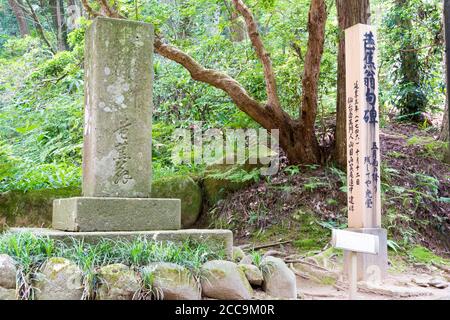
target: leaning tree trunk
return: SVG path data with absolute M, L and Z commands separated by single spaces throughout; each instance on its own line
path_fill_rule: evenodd
M 344 30 L 358 23 L 368 24 L 370 16 L 370 5 L 369 0 L 336 0 L 336 3 L 340 33 L 339 37 L 338 58 L 337 96 L 336 113 L 336 120 L 335 143 L 334 158 L 339 167 L 346 169 L 346 164 L 347 153 L 346 144 L 346 79 L 345 56 L 345 37 Z
M 29 34 L 29 29 L 26 20 L 23 10 L 19 5 L 17 2 L 19 0 L 8 0 L 8 2 L 15 16 L 18 23 L 20 35 L 23 37 Z

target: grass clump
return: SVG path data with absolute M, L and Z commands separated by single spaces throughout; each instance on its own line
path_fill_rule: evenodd
M 18 261 L 18 273 L 17 282 L 18 292 L 21 299 L 34 299 L 33 281 L 34 276 L 45 261 L 52 257 L 59 257 L 66 258 L 76 263 L 80 268 L 84 275 L 83 283 L 85 292 L 82 298 L 87 299 L 93 299 L 98 282 L 96 270 L 103 266 L 116 263 L 121 263 L 127 265 L 140 272 L 142 267 L 154 262 L 171 262 L 185 267 L 196 277 L 200 275 L 202 264 L 210 260 L 225 259 L 225 252 L 221 250 L 213 250 L 207 244 L 189 240 L 181 243 L 165 242 L 159 242 L 142 238 L 131 240 L 119 240 L 103 239 L 94 245 L 75 239 L 65 242 L 25 232 L 21 233 L 5 233 L 0 236 L 0 254 L 6 254 Z M 142 274 L 143 291 L 151 289 L 151 274 Z
M 417 262 L 429 264 L 434 263 L 442 265 L 450 265 L 450 261 L 434 254 L 433 252 L 426 248 L 421 246 L 415 246 L 408 251 L 408 255 L 410 259 Z

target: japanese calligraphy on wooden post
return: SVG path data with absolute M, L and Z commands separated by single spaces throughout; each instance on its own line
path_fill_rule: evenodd
M 348 186 L 348 220 L 350 228 L 373 228 L 380 227 L 381 223 L 380 196 L 380 178 L 379 121 L 377 91 L 378 90 L 376 60 L 376 38 L 375 33 L 370 26 L 359 24 L 346 30 L 346 62 L 347 68 L 346 72 L 347 112 L 347 164 Z
M 386 276 L 387 268 L 387 235 L 386 230 L 381 228 L 380 166 L 379 120 L 377 68 L 377 46 L 375 30 L 369 25 L 358 24 L 345 30 L 346 73 L 347 149 L 348 203 L 348 226 L 351 231 L 369 234 L 378 236 L 379 242 L 379 252 L 375 255 L 357 253 L 357 279 L 378 282 Z M 344 271 L 349 272 L 351 263 L 348 251 L 344 255 Z

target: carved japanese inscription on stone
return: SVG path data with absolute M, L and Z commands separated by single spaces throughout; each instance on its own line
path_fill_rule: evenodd
M 111 197 L 148 198 L 151 190 L 151 132 L 153 63 L 152 59 L 153 45 L 153 31 L 150 24 L 98 17 L 87 30 L 85 45 L 86 80 L 85 85 L 85 122 L 83 160 L 83 195 L 90 197 Z

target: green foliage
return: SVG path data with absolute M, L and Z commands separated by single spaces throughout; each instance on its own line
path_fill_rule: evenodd
M 429 264 L 433 263 L 442 264 L 440 265 L 446 264 L 450 264 L 450 261 L 449 261 L 434 254 L 433 252 L 426 248 L 421 246 L 415 246 L 408 251 L 408 255 L 410 259 L 417 262 Z
M 260 178 L 260 169 L 256 168 L 248 171 L 243 168 L 239 166 L 233 166 L 228 170 L 223 171 L 221 170 L 212 171 L 207 174 L 208 179 L 209 178 L 221 180 L 227 180 L 231 182 L 241 183 L 251 181 L 257 182 Z
M 419 147 L 418 154 L 422 156 L 427 157 L 433 158 L 437 160 L 442 160 L 446 151 L 448 148 L 448 142 L 437 140 L 431 137 L 413 136 L 407 140 L 407 145 L 412 146 Z
M 443 100 L 444 77 L 442 75 L 442 52 L 443 52 L 441 19 L 442 15 L 442 2 L 437 0 L 424 1 L 420 0 L 391 0 L 378 3 L 383 13 L 380 30 L 381 58 L 382 73 L 380 77 L 380 88 L 387 88 L 381 91 L 381 104 L 392 104 L 399 110 L 401 115 L 400 120 L 420 120 L 419 112 L 433 110 L 442 106 Z

